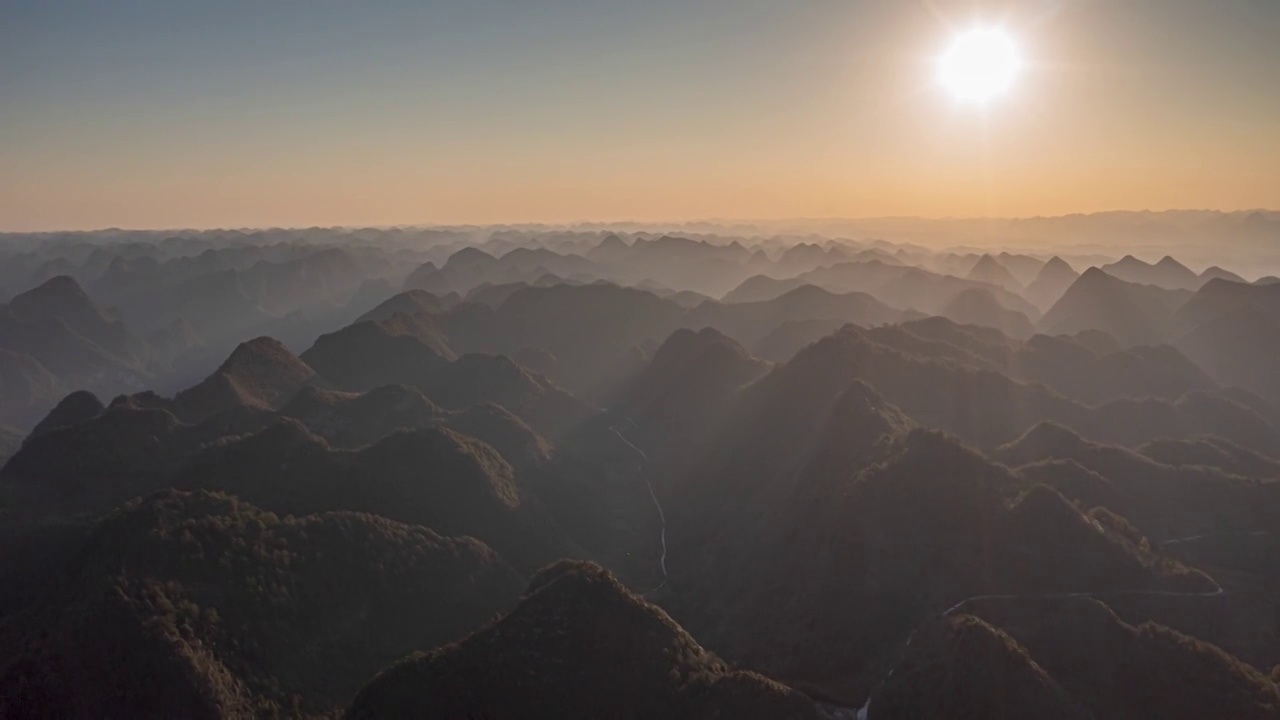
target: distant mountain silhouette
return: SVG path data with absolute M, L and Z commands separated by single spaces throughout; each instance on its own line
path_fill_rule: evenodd
M 1213 431 L 1246 447 L 1258 449 L 1277 439 L 1277 430 L 1250 408 L 1224 398 L 1192 393 L 1173 402 L 1167 400 L 1118 398 L 1093 406 L 1066 397 L 1040 384 L 1017 380 L 998 368 L 949 359 L 934 359 L 913 350 L 903 351 L 879 340 L 890 332 L 882 329 L 867 331 L 847 327 L 798 353 L 788 365 L 805 368 L 815 384 L 842 382 L 842 378 L 859 377 L 870 383 L 887 399 L 922 424 L 946 430 L 979 447 L 991 447 L 1012 440 L 1028 428 L 1045 419 L 1064 423 L 1089 437 L 1108 442 L 1135 444 L 1160 437 L 1189 437 Z M 1107 377 L 1105 369 L 1099 368 L 1100 377 Z
M 219 244 L 193 256 L 124 258 L 117 255 L 92 286 L 93 295 L 118 308 L 123 319 L 146 336 L 182 321 L 216 359 L 247 338 L 269 333 L 293 347 L 311 340 L 317 331 L 346 323 L 387 297 L 392 286 L 385 278 L 374 276 L 376 263 L 366 263 L 362 252 L 355 248 L 311 247 L 283 244 L 267 248 L 241 244 L 231 247 Z M 185 364 L 201 365 L 196 358 L 187 358 Z M 198 372 L 207 372 L 210 366 L 199 366 Z
M 475 247 L 465 247 L 449 256 L 442 269 L 465 270 L 472 270 L 489 266 L 497 262 L 497 258 Z
M 805 243 L 801 242 L 786 249 L 775 261 L 775 265 L 783 275 L 794 275 L 848 260 L 851 254 L 839 247 L 824 247 L 817 243 Z
M 1022 292 L 1023 296 L 1043 312 L 1047 312 L 1063 295 L 1072 284 L 1079 278 L 1080 274 L 1059 257 L 1053 256 L 1041 269 L 1034 279 L 1026 287 Z
M 693 309 L 706 302 L 713 301 L 713 298 L 693 291 L 677 291 L 669 294 L 665 296 L 666 299 L 688 309 Z
M 486 281 L 488 276 L 487 272 L 498 262 L 497 258 L 475 247 L 465 247 L 450 256 L 441 268 L 435 269 L 434 264 L 428 263 L 416 269 L 406 280 L 403 290 L 422 289 L 437 295 L 443 295 L 450 292 L 463 294 L 473 287 Z
M 606 263 L 617 263 L 625 260 L 630 250 L 630 246 L 616 234 L 609 234 L 595 247 L 588 251 L 587 258 L 597 262 Z
M 737 389 L 764 374 L 770 366 L 753 358 L 736 342 L 711 327 L 700 331 L 678 330 L 669 337 L 658 350 L 648 368 L 624 389 L 614 405 L 632 417 L 643 419 L 647 428 L 677 437 L 688 438 L 702 432 L 716 412 Z
M 655 238 L 637 237 L 622 261 L 612 261 L 604 266 L 602 277 L 618 283 L 633 285 L 645 280 L 656 281 L 667 287 L 690 290 L 712 297 L 720 297 L 753 273 L 747 263 L 751 253 L 740 243 L 717 244 L 700 239 L 665 235 Z
M 122 322 L 110 316 L 91 300 L 79 283 L 67 276 L 58 276 L 32 290 L 14 297 L 7 306 L 6 322 L 16 321 L 43 328 L 46 332 L 54 332 L 54 325 L 120 360 L 135 361 L 146 355 L 143 343 L 128 330 Z M 18 341 L 19 337 L 11 336 L 9 341 Z
M 1040 274 L 1046 262 L 1039 258 L 1024 254 L 1016 254 L 1005 251 L 994 257 L 1022 286 L 1027 286 Z
M 32 356 L 0 348 L 0 387 L 3 394 L 3 403 L 0 407 L 0 421 L 29 427 L 65 393 L 57 377 Z
M 989 254 L 984 254 L 967 274 L 967 279 L 999 286 L 1014 292 L 1020 292 L 1023 288 L 1022 284 L 997 260 Z
M 546 288 L 527 288 L 516 292 L 495 311 L 478 309 L 475 305 L 459 306 L 440 320 L 452 347 L 458 352 L 511 353 L 523 347 L 539 347 L 557 358 L 553 380 L 579 395 L 592 395 L 615 385 L 639 368 L 632 351 L 647 342 L 659 342 L 681 325 L 688 310 L 651 293 L 600 283 L 584 286 L 563 285 Z
M 753 345 L 782 323 L 792 320 L 835 320 L 863 325 L 870 325 L 896 321 L 904 315 L 864 292 L 836 294 L 812 285 L 806 285 L 767 301 L 735 304 L 709 303 L 700 306 L 691 313 L 686 323 L 693 326 L 711 326 L 745 345 Z
M 138 305 L 154 306 L 155 310 L 139 307 L 132 314 L 149 318 L 151 324 L 158 326 L 166 325 L 177 319 L 185 320 L 203 337 L 210 341 L 230 339 L 243 330 L 262 326 L 274 319 L 251 295 L 236 270 L 222 270 L 198 275 L 183 282 L 156 288 L 154 292 L 138 294 L 135 301 Z
M 871 329 L 865 333 L 871 340 L 906 353 L 941 360 L 951 360 L 981 370 L 995 370 L 1018 380 L 1041 383 L 1078 402 L 1097 404 L 1120 398 L 1143 398 L 1152 397 L 1176 400 L 1191 392 L 1217 390 L 1217 386 L 1207 374 L 1179 352 L 1168 346 L 1142 346 L 1121 350 L 1085 342 L 1086 337 L 1037 335 L 1020 342 L 1002 333 L 973 326 L 958 326 L 943 318 L 929 318 L 892 327 Z
M 1096 268 L 1090 268 L 1071 286 L 1038 323 L 1037 329 L 1048 334 L 1072 334 L 1086 330 L 1103 330 L 1125 345 L 1153 344 L 1172 339 L 1174 311 L 1190 296 L 1183 291 L 1170 290 L 1152 285 L 1140 285 L 1125 281 Z
M 764 275 L 757 275 L 747 279 L 733 290 L 721 298 L 722 302 L 730 303 L 751 302 L 761 302 L 773 299 L 794 290 L 807 284 L 805 280 L 799 277 L 783 279 L 777 279 Z
M 918 267 L 891 264 L 878 260 L 843 262 L 817 269 L 790 279 L 776 280 L 763 276 L 750 278 L 724 298 L 728 301 L 738 302 L 768 300 L 809 283 L 834 293 L 865 292 L 894 308 L 936 313 L 960 292 L 970 289 L 982 289 L 988 291 L 1006 308 L 1021 312 L 1037 320 L 1041 311 L 1020 296 L 995 284 L 933 273 Z
M 908 268 L 897 280 L 887 283 L 872 291 L 875 296 L 894 306 L 915 309 L 927 313 L 936 312 L 962 290 L 979 287 L 988 291 L 1006 308 L 1021 312 L 1031 318 L 1038 318 L 1040 311 L 1020 296 L 998 285 L 945 276 L 938 276 L 917 268 Z
M 153 373 L 149 347 L 119 320 L 92 301 L 77 281 L 67 276 L 56 276 L 30 291 L 15 296 L 7 306 L 0 306 L 0 351 L 6 355 L 0 362 L 0 378 L 5 381 L 0 388 L 0 419 L 26 424 L 47 410 L 50 400 L 78 387 L 87 387 L 100 392 L 117 392 L 123 389 L 138 389 Z
M 1121 280 L 1142 285 L 1154 285 L 1168 289 L 1183 290 L 1197 290 L 1201 283 L 1195 273 L 1170 256 L 1166 256 L 1154 265 L 1143 262 L 1129 254 L 1119 261 L 1101 268 L 1106 273 Z
M 442 297 L 450 293 L 465 296 L 483 286 L 499 287 L 538 281 L 549 275 L 559 275 L 567 278 L 584 277 L 591 279 L 600 277 L 601 269 L 591 260 L 576 254 L 563 254 L 544 248 L 515 247 L 497 257 L 476 247 L 464 247 L 451 255 L 439 269 L 429 261 L 416 269 L 405 279 L 404 290 L 424 290 Z
M 361 321 L 335 332 L 320 336 L 300 358 L 333 385 L 344 390 L 363 391 L 387 384 L 421 385 L 455 357 L 442 333 L 431 316 L 421 313 L 412 315 L 396 312 L 384 319 Z
M 383 672 L 358 694 L 346 715 L 352 719 L 395 717 L 441 718 L 482 717 L 497 720 L 531 717 L 595 718 L 625 717 L 701 718 L 719 716 L 742 718 L 821 718 L 816 705 L 802 694 L 756 674 L 734 670 L 695 641 L 662 610 L 633 595 L 600 566 L 564 562 L 544 569 L 533 579 L 524 598 L 511 613 L 460 642 L 411 657 Z M 525 680 L 513 684 L 509 678 L 520 676 Z
M 252 298 L 269 313 L 281 315 L 321 303 L 346 301 L 365 281 L 357 261 L 351 253 L 341 248 L 325 248 L 305 254 L 301 258 L 278 261 L 261 260 L 241 273 L 241 283 Z
M 496 308 L 502 305 L 511 295 L 520 290 L 531 287 L 530 283 L 522 282 L 502 283 L 504 284 L 485 283 L 472 288 L 464 297 L 465 302 L 477 303 Z
M 1190 392 L 1217 390 L 1217 384 L 1186 357 L 1169 346 L 1142 346 L 1119 350 L 1108 347 L 1094 348 L 1081 336 L 1034 336 L 1020 343 L 1000 332 L 980 332 L 982 328 L 954 325 L 941 317 L 900 324 L 897 328 L 874 328 L 866 333 L 872 340 L 908 353 L 940 360 L 953 360 L 980 370 L 990 369 L 1027 382 L 1043 383 L 1075 401 L 1093 405 L 1123 397 L 1143 398 L 1155 397 L 1177 400 Z
M 572 395 L 548 380 L 521 367 L 505 356 L 468 354 L 442 367 L 421 387 L 427 396 L 446 409 L 462 411 L 475 405 L 491 402 L 501 406 L 551 438 L 571 429 L 590 413 L 590 408 Z
M 1280 316 L 1258 308 L 1247 308 L 1227 313 L 1205 323 L 1177 341 L 1177 346 L 1221 382 L 1250 390 L 1274 401 L 1280 401 L 1280 374 L 1276 373 L 1275 359 L 1280 351 Z
M 205 349 L 208 343 L 199 335 L 191 324 L 179 317 L 168 324 L 149 333 L 145 339 L 151 350 L 154 358 L 168 365 L 180 368 L 183 361 Z
M 1257 521 L 1280 508 L 1267 490 L 1254 480 L 1222 470 L 1196 465 L 1173 466 L 1156 461 L 1127 448 L 1087 441 L 1071 430 L 1052 423 L 1044 423 L 1033 428 L 1017 440 L 994 451 L 991 457 L 1013 467 L 1051 460 L 1069 460 L 1105 479 L 1107 487 L 1086 487 L 1060 484 L 1077 482 L 1068 471 L 1064 476 L 1045 473 L 1051 468 L 1042 468 L 1036 477 L 1089 506 L 1103 505 L 1129 519 L 1156 541 L 1208 532 L 1228 520 L 1233 527 L 1256 527 Z
M 431 277 L 438 272 L 439 268 L 434 262 L 429 261 L 417 267 L 405 278 L 402 289 L 406 292 L 411 292 L 415 290 L 426 292 L 432 285 Z
M 1280 316 L 1280 286 L 1253 285 L 1221 279 L 1215 279 L 1208 282 L 1202 287 L 1177 310 L 1175 317 L 1179 327 L 1185 331 L 1193 330 L 1207 322 L 1230 313 L 1251 308 L 1255 308 Z
M 975 325 L 997 328 L 1012 337 L 1029 337 L 1034 330 L 1031 322 L 1024 314 L 1001 306 L 989 292 L 976 288 L 963 291 L 959 294 L 941 310 L 940 315 L 961 324 Z
M 423 290 L 407 290 L 391 297 L 356 319 L 355 324 L 368 321 L 375 322 L 387 320 L 398 314 L 413 316 L 423 313 L 440 313 L 446 309 L 445 304 L 437 297 Z
M 1203 271 L 1199 276 L 1201 287 L 1206 283 L 1212 280 L 1216 279 L 1242 283 L 1246 282 L 1241 276 L 1217 266 L 1210 266 Z
M 1280 380 L 1275 370 L 1276 353 L 1280 348 L 1280 286 L 1250 285 L 1216 279 L 1210 281 L 1177 311 L 1174 319 L 1186 333 L 1174 342 L 1179 348 L 1220 382 L 1255 392 L 1274 401 L 1280 399 Z
M 836 331 L 846 324 L 843 320 L 792 320 L 784 322 L 753 345 L 752 350 L 754 355 L 764 360 L 781 363 L 789 360 L 802 348 Z

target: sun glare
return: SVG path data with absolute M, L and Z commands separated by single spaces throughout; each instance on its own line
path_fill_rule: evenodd
M 996 28 L 976 28 L 957 36 L 948 51 L 939 58 L 939 73 L 942 84 L 959 100 L 979 103 L 987 101 L 1005 92 L 1011 87 L 1019 72 L 1021 63 L 1014 41 L 1004 30 Z

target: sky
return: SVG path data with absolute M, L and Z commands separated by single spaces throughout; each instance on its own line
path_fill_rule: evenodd
M 905 216 L 1016 217 L 1123 209 L 1280 207 L 1280 0 L 510 0 L 218 0 L 0 0 L 0 230 L 426 224 Z M 959 104 L 938 83 L 937 58 L 959 31 L 978 26 L 1001 26 L 1014 38 L 1026 66 L 1009 93 L 982 106 Z

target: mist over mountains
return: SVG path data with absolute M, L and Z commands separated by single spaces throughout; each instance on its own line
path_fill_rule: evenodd
M 1122 213 L 1020 220 L 883 220 L 633 226 L 292 229 L 9 234 L 0 240 L 0 717 L 850 718 L 1280 718 L 1280 345 L 1280 214 L 1261 212 Z

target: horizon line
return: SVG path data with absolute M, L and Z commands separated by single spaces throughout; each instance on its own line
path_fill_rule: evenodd
M 84 229 L 55 228 L 18 230 L 0 229 L 0 235 L 91 234 L 114 232 L 143 232 L 147 233 L 281 230 L 285 231 L 334 230 L 451 229 L 525 228 L 567 229 L 589 227 L 605 228 L 613 226 L 668 227 L 699 225 L 764 225 L 785 223 L 904 221 L 951 222 L 1050 220 L 1108 215 L 1137 214 L 1157 215 L 1179 213 L 1208 213 L 1224 215 L 1249 215 L 1257 213 L 1280 213 L 1280 209 L 1256 207 L 1231 210 L 1207 208 L 1123 209 L 1017 216 L 978 215 L 966 216 L 893 215 L 788 217 L 772 218 L 707 218 L 655 221 L 627 220 L 581 220 L 561 222 L 529 222 L 511 221 L 486 223 L 464 222 L 460 223 L 428 222 L 366 224 L 308 225 L 135 226 L 131 227 L 109 226 Z

